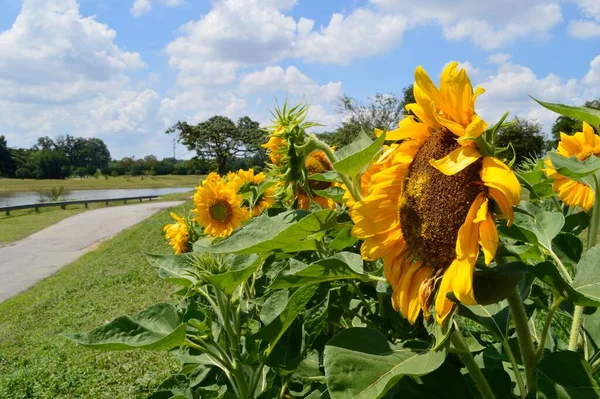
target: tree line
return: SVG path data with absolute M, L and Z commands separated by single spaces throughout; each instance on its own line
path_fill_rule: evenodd
M 179 121 L 167 130 L 166 134 L 177 134 L 177 141 L 196 154 L 192 159 L 186 160 L 167 158 L 160 160 L 152 154 L 142 158 L 126 157 L 119 160 L 112 159 L 108 147 L 101 139 L 63 136 L 54 140 L 49 137 L 40 137 L 31 149 L 9 148 L 5 137 L 0 135 L 0 176 L 14 178 L 59 179 L 69 177 L 137 175 L 204 174 L 214 170 L 224 174 L 232 170 L 252 168 L 259 169 L 264 167 L 266 161 L 265 150 L 260 146 L 266 142 L 267 134 L 258 124 L 246 115 L 235 122 L 229 118 L 218 115 L 194 125 L 184 121 Z M 319 133 L 319 137 L 331 145 L 340 148 L 350 143 L 363 131 L 372 136 L 374 128 L 385 130 L 394 129 L 400 120 L 406 116 L 405 105 L 415 102 L 412 85 L 403 89 L 400 96 L 392 94 L 375 94 L 365 105 L 344 94 L 337 100 L 337 112 L 344 116 L 343 121 L 335 130 Z M 540 124 L 524 118 L 516 119 L 513 124 L 499 130 L 496 143 L 500 147 L 512 146 L 512 150 L 507 150 L 506 157 L 511 159 L 514 153 L 516 164 L 520 164 L 529 158 L 542 157 L 548 149 L 555 148 L 562 132 L 570 135 L 582 129 L 581 122 L 560 115 L 552 126 L 549 138 L 545 137 Z M 600 110 L 600 99 L 585 102 L 584 106 Z

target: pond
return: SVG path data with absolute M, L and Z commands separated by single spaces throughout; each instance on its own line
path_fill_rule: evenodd
M 77 200 L 100 199 L 106 199 L 152 195 L 161 195 L 191 191 L 194 189 L 190 187 L 171 187 L 167 188 L 151 188 L 129 189 L 110 189 L 88 190 L 67 190 L 60 196 L 60 200 Z M 42 202 L 49 202 L 50 200 L 45 194 L 32 191 L 27 191 L 23 192 L 0 192 L 0 207 L 28 204 L 32 204 Z

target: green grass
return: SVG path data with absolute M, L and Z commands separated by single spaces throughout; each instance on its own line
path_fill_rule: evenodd
M 135 188 L 152 188 L 175 187 L 192 187 L 197 186 L 201 176 L 195 175 L 166 175 L 162 176 L 124 176 L 104 178 L 79 178 L 38 180 L 34 179 L 12 179 L 0 178 L 0 192 L 37 191 L 42 191 L 49 190 L 53 187 L 58 187 L 62 186 L 68 190 L 105 189 L 120 188 L 118 189 Z
M 38 212 L 32 209 L 13 211 L 7 217 L 4 212 L 0 214 L 0 246 L 22 239 L 34 233 L 73 215 L 86 211 L 83 205 L 72 205 L 63 210 L 59 207 L 40 208 Z M 160 197 L 159 201 L 187 200 L 193 194 L 193 190 L 189 192 L 169 194 Z M 95 209 L 105 207 L 104 203 L 93 203 L 89 205 L 89 209 Z M 109 202 L 109 206 L 121 206 L 123 202 Z M 139 202 L 133 202 L 130 204 L 136 204 Z
M 28 290 L 0 304 L 0 397 L 8 399 L 19 398 L 144 398 L 177 368 L 179 362 L 169 354 L 137 351 L 119 352 L 102 352 L 79 347 L 59 334 L 88 331 L 123 314 L 135 314 L 153 303 L 176 300 L 169 293 L 175 289 L 158 278 L 156 270 L 147 263 L 142 252 L 171 253 L 162 235 L 162 226 L 170 221 L 168 208 L 100 245 L 98 249 L 89 253 Z M 191 208 L 189 201 L 184 207 Z

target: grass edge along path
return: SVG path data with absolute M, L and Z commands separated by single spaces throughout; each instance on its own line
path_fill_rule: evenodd
M 38 212 L 33 209 L 27 209 L 12 211 L 9 217 L 0 212 L 0 246 L 15 242 L 69 217 L 86 211 L 105 207 L 105 203 L 90 203 L 87 209 L 82 205 L 70 205 L 63 209 L 59 207 L 40 208 Z M 188 200 L 194 193 L 193 189 L 189 189 L 192 191 L 164 195 L 152 201 L 163 201 Z M 109 207 L 118 206 L 127 206 L 139 204 L 139 202 L 130 202 L 126 205 L 118 201 L 109 202 Z M 147 203 L 146 199 L 143 203 Z
M 198 185 L 199 180 L 204 176 L 196 175 L 162 175 L 158 176 L 125 176 L 92 178 L 94 177 L 82 178 L 52 179 L 16 179 L 0 178 L 0 193 L 28 191 L 47 191 L 54 187 L 58 187 L 62 186 L 67 190 L 111 189 L 163 188 L 172 187 L 188 187 L 192 188 Z
M 0 304 L 0 397 L 8 399 L 34 398 L 144 398 L 149 394 L 178 367 L 178 361 L 168 353 L 154 353 L 138 351 L 116 352 L 101 352 L 77 346 L 59 334 L 87 331 L 124 314 L 134 314 L 157 302 L 172 301 L 171 293 L 175 288 L 159 279 L 156 270 L 147 263 L 142 252 L 172 253 L 163 236 L 162 227 L 171 220 L 169 214 L 171 210 L 180 211 L 191 206 L 189 202 L 174 208 L 163 210 L 101 244 L 98 249 L 87 254 L 26 291 Z

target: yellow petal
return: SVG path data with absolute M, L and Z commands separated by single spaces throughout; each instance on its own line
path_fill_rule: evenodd
M 596 143 L 596 137 L 594 130 L 590 125 L 585 122 L 583 122 L 583 132 L 586 144 L 591 147 L 595 147 Z
M 486 122 L 481 119 L 478 115 L 474 115 L 472 120 L 466 129 L 466 136 L 475 137 L 480 137 L 483 132 L 487 129 L 488 125 Z
M 487 200 L 484 193 L 480 193 L 473 202 L 470 207 L 464 222 L 459 230 L 456 245 L 456 250 L 457 258 L 462 259 L 469 257 L 477 257 L 479 250 L 478 242 L 479 234 L 478 227 L 474 222 L 480 209 Z
M 420 66 L 418 66 L 415 71 L 415 83 L 414 87 L 418 87 L 435 105 L 437 109 L 444 109 L 444 101 L 442 96 L 440 92 L 436 86 L 429 77 L 425 70 Z
M 516 177 L 510 168 L 497 158 L 493 157 L 484 157 L 481 172 L 481 178 L 486 186 L 496 188 L 502 192 L 512 205 L 516 205 L 520 202 L 521 194 L 521 187 Z
M 450 119 L 444 117 L 436 113 L 435 116 L 437 122 L 441 125 L 445 127 L 449 130 L 454 134 L 459 137 L 465 136 L 466 132 L 465 127 L 460 123 Z
M 453 263 L 456 269 L 452 285 L 452 290 L 457 299 L 462 303 L 466 305 L 472 305 L 476 304 L 473 289 L 473 275 L 474 267 L 476 262 L 477 256 L 472 256 L 467 258 L 454 260 Z
M 184 220 L 180 216 L 173 212 L 170 212 L 170 215 L 171 217 L 179 222 L 184 223 Z
M 430 160 L 430 165 L 446 175 L 450 176 L 459 172 L 474 162 L 481 157 L 481 155 L 476 147 L 469 146 L 465 148 L 461 146 L 450 153 L 443 158 L 438 160 Z
M 458 114 L 458 121 L 464 126 L 468 125 L 471 121 L 472 114 L 471 105 L 471 98 L 473 92 L 471 82 L 465 70 L 461 69 L 454 80 L 454 90 L 455 108 Z
M 438 324 L 443 325 L 446 323 L 446 319 L 451 313 L 454 303 L 446 297 L 447 293 L 452 292 L 452 284 L 456 268 L 453 263 L 444 274 L 439 288 L 437 293 L 435 302 L 436 318 Z
M 430 268 L 424 268 L 421 263 L 416 262 L 410 265 L 406 274 L 402 277 L 402 281 L 400 286 L 399 305 L 401 313 L 406 317 L 411 324 L 414 324 L 421 310 L 419 296 L 419 289 L 424 279 L 430 276 L 431 270 Z
M 502 213 L 507 219 L 507 225 L 510 227 L 512 224 L 514 217 L 513 205 L 512 204 L 503 192 L 497 189 L 490 187 L 488 189 L 488 193 L 492 198 L 498 205 Z
M 493 259 L 496 253 L 498 245 L 499 239 L 497 230 L 494 222 L 489 212 L 486 212 L 486 219 L 482 222 L 479 223 L 479 243 L 481 247 L 484 254 L 485 264 L 489 265 Z
M 553 181 L 553 191 L 557 192 L 561 200 L 566 204 L 570 206 L 581 206 L 586 212 L 590 210 L 594 204 L 595 200 L 593 190 L 585 184 L 581 183 L 565 178 L 561 178 Z
M 437 129 L 441 128 L 443 126 L 436 120 L 436 108 L 434 103 L 420 87 L 415 83 L 413 88 L 415 99 L 418 104 L 407 104 L 406 109 L 413 112 L 419 120 L 427 125 L 432 128 Z
M 386 132 L 386 140 L 394 141 L 408 139 L 416 139 L 423 140 L 427 139 L 430 135 L 429 128 L 425 123 L 421 123 L 417 121 L 413 116 L 408 116 L 400 121 L 398 129 L 393 130 Z M 377 138 L 379 136 L 376 131 Z

